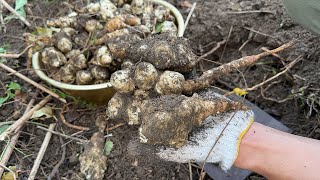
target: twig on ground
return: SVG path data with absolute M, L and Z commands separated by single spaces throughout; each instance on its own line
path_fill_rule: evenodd
M 62 146 L 62 155 L 60 160 L 54 167 L 47 179 L 54 179 L 52 178 L 56 175 L 55 174 L 59 172 L 59 169 L 60 167 L 63 163 L 65 159 L 66 155 L 66 146 Z M 63 145 L 64 143 L 62 137 L 58 138 L 60 139 L 60 143 Z
M 29 27 L 31 27 L 31 24 L 22 16 L 18 13 L 4 0 L 0 0 L 0 3 L 3 4 L 4 8 L 5 7 L 12 13 L 16 16 L 25 24 Z
M 52 134 L 51 132 L 47 132 L 45 138 L 46 139 L 44 139 L 39 152 L 32 168 L 29 176 L 28 180 L 33 180 L 35 177 L 39 168 L 40 164 L 42 160 L 46 150 L 49 144 Z M 53 130 L 55 128 L 56 124 L 57 123 L 52 123 L 54 124 L 50 124 L 49 129 L 49 130 Z
M 9 67 L 2 63 L 0 63 L 0 67 L 6 70 L 11 73 L 12 73 L 23 80 L 31 84 L 37 88 L 47 93 L 53 97 L 58 99 L 59 100 L 64 103 L 66 103 L 66 100 L 62 98 L 57 94 L 48 89 L 43 86 L 32 80 L 20 73 Z
M 269 82 L 275 79 L 284 74 L 292 68 L 296 63 L 300 61 L 302 56 L 299 56 L 298 58 L 293 61 L 289 64 L 287 66 L 283 71 L 268 79 L 250 88 L 244 90 L 247 91 L 251 91 L 255 90 Z
M 221 45 L 225 44 L 226 42 L 226 40 L 221 40 L 223 41 L 218 42 L 214 48 L 213 48 L 208 52 L 200 56 L 197 61 L 199 62 L 199 61 L 213 53 L 221 47 Z
M 14 173 L 11 169 L 0 163 L 0 167 L 3 168 L 11 173 L 12 173 L 14 180 L 18 180 L 17 179 L 15 172 Z M 1 175 L 0 177 L 2 177 Z
M 285 71 L 284 69 L 283 71 L 260 83 L 250 88 L 247 88 L 243 89 L 243 91 L 248 92 L 248 91 L 252 91 L 256 90 L 261 87 L 273 80 L 284 74 L 290 70 L 296 63 L 300 61 L 302 56 L 299 56 L 298 58 L 293 61 L 285 67 Z M 224 95 L 225 96 L 227 96 L 234 93 L 235 92 L 229 92 Z M 264 93 L 265 90 L 264 89 L 261 93 L 261 96 L 262 94 L 263 98 L 265 98 Z M 285 99 L 285 101 L 289 100 L 290 99 Z M 269 97 L 268 100 L 270 100 Z
M 196 2 L 194 3 L 193 4 L 189 13 L 185 22 L 185 25 L 183 35 L 185 32 L 189 22 L 196 7 L 197 3 Z
M 222 65 L 224 63 L 217 62 L 209 59 L 203 58 L 201 59 L 204 61 L 205 61 L 218 65 Z
M 242 51 L 242 50 L 253 38 L 253 32 L 250 32 L 246 41 L 242 44 L 238 50 L 238 51 Z
M 37 126 L 38 129 L 44 130 L 52 133 L 53 134 L 58 135 L 65 138 L 70 139 L 83 143 L 88 143 L 89 141 L 90 140 L 86 140 L 74 137 L 60 133 L 49 129 L 45 128 L 41 126 Z
M 70 123 L 65 119 L 64 114 L 65 109 L 69 106 L 67 105 L 71 105 L 69 104 L 65 104 L 62 108 L 59 114 L 60 118 L 63 123 L 64 124 L 69 127 L 75 129 L 82 131 L 87 131 L 91 129 L 87 127 L 85 127 L 74 125 Z
M 24 114 L 28 113 L 30 111 L 34 104 L 36 100 L 36 98 L 39 94 L 39 90 L 37 90 L 28 104 L 24 112 Z M 25 124 L 22 124 L 16 128 L 14 132 L 14 133 L 18 133 L 24 125 Z
M 283 66 L 286 66 L 285 59 L 283 58 L 279 55 L 275 53 L 272 53 L 271 55 L 277 58 L 279 58 Z M 270 50 L 265 47 L 263 47 L 260 49 L 266 52 L 270 52 Z
M 224 55 L 225 52 L 228 44 L 228 42 L 230 38 L 233 31 L 233 24 L 230 28 L 226 41 L 225 45 L 224 46 L 223 50 L 220 57 L 220 63 L 222 59 L 223 59 Z
M 125 123 L 120 123 L 118 124 L 113 126 L 109 128 L 106 128 L 106 131 L 110 131 L 120 127 L 126 125 Z
M 8 135 L 13 132 L 27 121 L 28 121 L 31 116 L 32 116 L 34 112 L 38 110 L 42 107 L 53 98 L 49 95 L 46 97 L 35 106 L 32 109 L 26 113 L 21 117 L 13 124 L 0 135 L 0 141 L 6 140 L 5 139 Z
M 275 14 L 275 12 L 274 11 L 264 10 L 253 10 L 249 11 L 234 11 L 224 12 L 222 13 L 231 14 L 244 14 L 259 13 L 266 13 Z
M 3 154 L 2 158 L 0 162 L 0 164 L 4 164 L 2 165 L 6 166 L 15 147 L 19 137 L 21 133 L 19 130 L 10 140 L 5 148 L 5 150 Z M 35 98 L 32 98 L 29 103 L 24 113 L 25 114 L 30 110 L 35 101 Z M 4 169 L 0 167 L 0 176 L 1 178 L 4 171 Z
M 280 100 L 275 99 L 270 97 L 266 97 L 266 95 L 264 93 L 275 84 L 279 83 L 281 80 L 278 81 L 276 81 L 271 83 L 266 87 L 268 88 L 263 89 L 262 86 L 260 87 L 261 91 L 260 92 L 263 99 L 278 103 L 281 104 L 279 103 L 283 103 L 289 100 L 293 99 L 293 95 L 291 98 L 290 96 L 284 99 Z
M 27 50 L 33 46 L 34 45 L 30 45 L 26 47 L 21 53 L 17 54 L 0 54 L 0 57 L 3 58 L 18 58 L 24 54 Z
M 189 169 L 189 179 L 192 180 L 193 180 L 192 168 L 190 160 L 188 163 Z
M 3 27 L 3 30 L 5 33 L 6 29 L 3 16 L 3 4 L 0 3 L 0 30 L 1 32 Z
M 261 32 L 254 29 L 247 27 L 243 27 L 246 29 L 255 33 L 268 37 L 275 39 L 276 39 L 274 36 Z
M 272 53 L 271 51 L 271 55 L 278 58 L 283 61 L 284 61 L 286 60 L 279 55 L 275 53 Z M 270 52 L 270 50 L 265 47 L 263 47 L 260 49 L 266 52 Z

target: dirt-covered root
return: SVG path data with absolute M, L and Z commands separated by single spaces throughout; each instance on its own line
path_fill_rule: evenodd
M 196 95 L 189 97 L 182 95 L 164 95 L 153 98 L 149 98 L 142 100 L 134 99 L 132 95 L 128 94 L 117 93 L 110 101 L 108 105 L 107 113 L 110 119 L 123 120 L 127 120 L 129 124 L 141 124 L 140 129 L 140 137 L 142 142 L 150 144 L 157 144 L 166 145 L 174 147 L 179 147 L 185 144 L 189 133 L 191 132 L 194 127 L 201 126 L 202 123 L 208 116 L 218 114 L 232 110 L 247 109 L 244 105 L 238 102 L 233 102 L 220 97 L 213 100 L 207 100 Z
M 247 67 L 253 64 L 258 60 L 262 58 L 270 55 L 274 53 L 277 53 L 292 46 L 295 43 L 292 41 L 277 48 L 257 55 L 247 56 L 231 62 L 209 70 L 204 72 L 199 78 L 187 80 L 184 84 L 183 87 L 183 92 L 186 93 L 190 93 L 199 91 L 209 87 L 213 82 L 223 76 L 227 75 L 231 72 L 234 72 L 241 68 Z
M 190 72 L 195 66 L 197 62 L 197 56 L 193 52 L 188 43 L 186 39 L 182 38 L 178 38 L 170 34 L 161 34 L 163 35 L 158 35 L 147 38 L 137 42 L 127 49 L 126 56 L 130 60 L 135 63 L 139 62 L 142 60 L 148 62 L 152 64 L 159 70 L 171 70 L 179 72 Z
M 91 138 L 89 143 L 85 145 L 85 149 L 83 153 L 81 154 L 79 158 L 80 164 L 80 169 L 81 173 L 85 176 L 85 179 L 92 180 L 102 180 L 104 177 L 105 173 L 107 169 L 107 158 L 105 155 L 105 140 L 104 133 L 106 126 L 107 123 L 104 116 L 100 115 L 97 118 L 95 123 L 98 128 L 98 132 L 94 133 Z
M 102 180 L 105 174 L 105 172 L 107 168 L 107 158 L 104 154 L 104 146 L 105 142 L 104 137 L 104 133 L 102 132 L 96 132 L 91 138 L 89 144 L 85 147 L 85 151 L 81 154 L 79 158 L 80 162 L 80 171 L 85 175 L 86 179 L 93 180 Z

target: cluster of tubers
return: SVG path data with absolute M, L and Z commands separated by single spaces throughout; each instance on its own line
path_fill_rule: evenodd
M 198 60 L 197 56 L 193 53 L 186 40 L 182 38 L 173 37 L 169 35 L 159 35 L 144 39 L 135 43 L 126 50 L 125 57 L 127 59 L 122 65 L 122 69 L 115 72 L 111 75 L 110 82 L 117 92 L 113 98 L 108 102 L 107 114 L 110 119 L 121 120 L 125 120 L 131 125 L 140 125 L 140 140 L 145 143 L 166 145 L 173 147 L 181 147 L 186 143 L 188 135 L 194 127 L 201 126 L 202 122 L 209 116 L 232 110 L 248 109 L 240 103 L 227 100 L 223 98 L 211 100 L 201 98 L 195 92 L 209 87 L 211 83 L 220 77 L 240 68 L 250 66 L 259 59 L 273 53 L 279 52 L 292 45 L 289 43 L 278 48 L 268 52 L 242 58 L 209 70 L 205 72 L 199 77 L 192 79 L 186 79 L 185 74 L 191 72 L 196 65 Z
M 53 19 L 47 21 L 47 26 L 53 30 L 53 34 L 50 42 L 43 49 L 41 53 L 41 60 L 48 75 L 55 80 L 70 84 L 84 85 L 97 84 L 108 82 L 112 73 L 119 69 L 124 60 L 123 55 L 128 48 L 134 43 L 151 35 L 157 33 L 177 34 L 177 28 L 174 22 L 175 19 L 168 9 L 163 6 L 154 4 L 150 1 L 140 0 L 100 0 L 99 2 L 91 3 L 77 11 L 65 16 Z M 161 26 L 160 32 L 157 27 Z
M 178 29 L 175 23 L 175 18 L 166 7 L 152 3 L 159 0 L 100 0 L 74 12 L 67 16 L 61 17 L 47 21 L 47 25 L 54 33 L 47 39 L 39 37 L 44 41 L 38 44 L 41 50 L 41 60 L 47 75 L 58 81 L 70 84 L 84 85 L 99 84 L 110 81 L 116 92 L 108 104 L 106 112 L 108 118 L 115 120 L 125 120 L 130 125 L 139 125 L 140 142 L 156 145 L 163 145 L 178 148 L 186 144 L 190 132 L 196 127 L 200 127 L 207 117 L 232 110 L 248 110 L 242 103 L 231 101 L 225 98 L 206 99 L 199 96 L 197 92 L 209 87 L 215 80 L 231 72 L 251 65 L 261 58 L 281 51 L 292 45 L 290 42 L 278 48 L 256 55 L 245 57 L 211 69 L 191 79 L 189 75 L 197 65 L 199 59 L 193 52 L 186 39 L 178 36 Z M 107 158 L 103 153 L 105 123 L 92 137 L 84 153 L 80 156 L 81 172 L 86 175 L 86 179 L 102 179 L 107 166 L 106 162 Z
M 154 6 L 149 0 L 100 0 L 100 2 L 90 4 L 81 10 L 80 15 L 58 18 L 47 22 L 48 26 L 60 29 L 54 34 L 52 44 L 42 50 L 42 61 L 52 78 L 70 84 L 75 83 L 79 85 L 103 83 L 109 81 L 117 92 L 109 102 L 106 113 L 109 119 L 120 120 L 125 120 L 131 125 L 140 125 L 140 140 L 145 143 L 166 145 L 173 147 L 182 147 L 186 142 L 189 134 L 194 127 L 201 126 L 202 122 L 209 116 L 232 110 L 248 109 L 240 103 L 227 100 L 223 98 L 209 99 L 204 99 L 197 95 L 197 91 L 207 88 L 220 77 L 238 69 L 252 65 L 260 58 L 279 52 L 289 47 L 292 43 L 286 44 L 278 48 L 256 55 L 248 56 L 211 69 L 197 77 L 190 79 L 188 75 L 195 67 L 199 60 L 190 47 L 186 39 L 177 36 L 177 29 L 174 23 L 174 18 L 167 9 L 161 6 Z M 157 23 L 162 23 L 162 33 L 158 35 L 153 35 L 156 31 Z

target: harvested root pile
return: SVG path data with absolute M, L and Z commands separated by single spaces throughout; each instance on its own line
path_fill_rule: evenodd
M 192 71 L 200 60 L 193 52 L 186 39 L 177 36 L 177 28 L 173 22 L 174 18 L 167 9 L 161 6 L 154 6 L 145 0 L 132 0 L 130 5 L 124 0 L 113 0 L 114 4 L 109 0 L 102 0 L 98 3 L 93 3 L 82 9 L 79 15 L 63 17 L 49 21 L 46 25 L 59 29 L 48 39 L 42 45 L 43 50 L 41 59 L 51 77 L 69 84 L 75 83 L 79 85 L 102 83 L 109 80 L 117 92 L 109 102 L 107 110 L 107 114 L 110 119 L 125 120 L 132 125 L 140 125 L 140 140 L 145 143 L 166 145 L 174 147 L 182 147 L 186 142 L 188 135 L 194 127 L 199 126 L 208 116 L 232 110 L 248 109 L 241 104 L 218 98 L 213 100 L 203 99 L 194 93 L 208 87 L 218 78 L 238 69 L 252 65 L 260 58 L 279 52 L 290 46 L 291 42 L 276 49 L 256 55 L 244 57 L 212 69 L 193 79 L 189 79 L 186 75 Z M 161 35 L 150 35 L 159 32 L 159 22 Z
M 198 58 L 194 55 L 184 39 L 180 38 L 169 38 L 162 35 L 140 41 L 129 48 L 125 55 L 129 59 L 122 64 L 122 69 L 117 71 L 111 75 L 110 82 L 117 91 L 116 95 L 109 101 L 107 112 L 108 118 L 119 120 L 127 120 L 128 124 L 135 125 L 140 125 L 140 136 L 141 142 L 153 144 L 160 144 L 175 147 L 181 147 L 186 143 L 188 135 L 194 127 L 199 126 L 208 116 L 217 114 L 232 110 L 244 110 L 248 109 L 240 103 L 229 101 L 223 98 L 219 98 L 212 100 L 203 99 L 194 93 L 199 90 L 206 88 L 218 78 L 240 68 L 250 66 L 259 59 L 272 53 L 276 53 L 290 46 L 291 42 L 268 52 L 242 58 L 204 72 L 200 77 L 193 79 L 186 79 L 182 73 L 190 72 L 194 68 L 197 63 Z M 191 97 L 182 94 L 194 94 Z
M 174 22 L 175 18 L 168 9 L 163 6 L 154 4 L 152 1 L 139 0 L 125 1 L 120 1 L 100 0 L 99 2 L 91 3 L 85 7 L 66 16 L 46 21 L 48 28 L 37 28 L 41 31 L 50 32 L 50 36 L 46 43 L 41 46 L 41 60 L 48 76 L 58 81 L 70 84 L 84 85 L 97 84 L 108 82 L 111 74 L 120 68 L 123 61 L 123 52 L 134 43 L 151 35 L 157 33 L 162 33 L 177 34 L 178 28 Z

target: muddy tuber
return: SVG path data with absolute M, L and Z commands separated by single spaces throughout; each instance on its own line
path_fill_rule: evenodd
M 53 67 L 57 68 L 63 66 L 67 61 L 66 57 L 61 52 L 56 50 L 55 48 L 51 47 L 45 49 L 44 50 L 41 55 L 41 59 L 44 64 Z
M 213 101 L 204 99 L 196 95 L 189 97 L 182 95 L 165 95 L 154 98 L 148 98 L 141 101 L 133 99 L 127 94 L 118 93 L 109 101 L 107 113 L 110 119 L 124 119 L 128 121 L 128 124 L 141 124 L 140 129 L 140 135 L 141 141 L 145 143 L 166 145 L 174 147 L 180 147 L 186 143 L 188 135 L 192 130 L 193 128 L 201 125 L 203 120 L 211 115 L 222 113 L 230 110 L 241 109 L 247 109 L 245 106 L 238 102 L 234 102 L 221 98 Z
M 90 71 L 88 70 L 80 70 L 82 71 L 78 71 L 76 74 L 76 84 L 79 85 L 86 85 L 90 84 L 93 80 L 94 79 Z
M 162 95 L 175 94 L 181 94 L 183 89 L 183 85 L 185 81 L 185 79 L 183 75 L 177 72 L 171 71 L 166 71 L 161 74 L 159 79 L 155 86 L 155 88 L 156 92 Z
M 119 92 L 126 93 L 131 92 L 135 89 L 135 85 L 133 80 L 131 76 L 131 71 L 127 69 L 123 70 L 119 70 L 112 74 L 110 80 L 110 82 L 114 88 L 115 89 Z
M 158 70 L 150 63 L 145 62 L 141 62 L 136 66 L 133 77 L 134 77 L 134 81 L 137 87 L 142 90 L 148 90 L 152 88 L 154 84 L 158 77 Z

